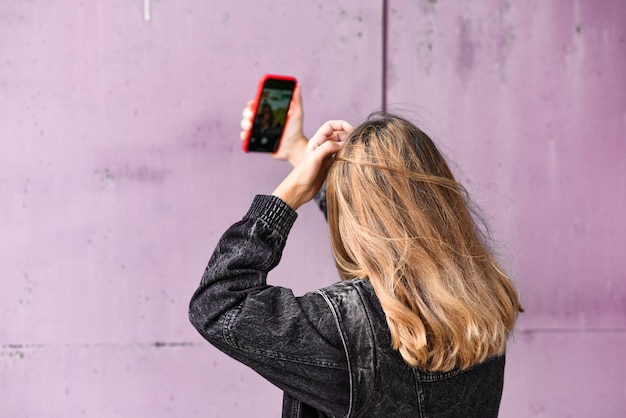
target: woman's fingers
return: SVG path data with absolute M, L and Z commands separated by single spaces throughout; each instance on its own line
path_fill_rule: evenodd
M 301 88 L 299 83 L 297 83 L 294 90 L 288 114 L 290 118 L 297 115 L 301 117 L 303 112 L 303 108 L 301 92 Z
M 252 128 L 253 122 L 254 113 L 253 108 L 254 101 L 250 100 L 247 104 L 242 113 L 242 119 L 240 123 L 240 126 L 242 130 L 240 133 L 241 140 L 245 140 L 248 132 Z
M 343 140 L 347 134 L 353 130 L 353 128 L 347 121 L 341 120 L 331 120 L 323 124 L 309 142 L 310 149 L 314 149 L 328 141 L 338 142 Z
M 252 120 L 246 119 L 242 119 L 240 125 L 242 129 L 242 130 L 246 131 L 251 129 L 252 127 Z
M 254 115 L 253 108 L 254 100 L 251 100 L 247 102 L 247 104 L 242 113 L 243 118 L 245 119 L 249 119 L 251 120 Z
M 323 124 L 317 131 L 316 135 L 323 139 L 321 142 L 327 138 L 331 138 L 335 132 L 350 132 L 354 129 L 347 121 L 341 120 L 330 120 Z
M 334 154 L 342 148 L 343 142 L 331 140 L 328 140 L 316 148 L 313 152 L 317 154 L 320 159 L 322 160 Z

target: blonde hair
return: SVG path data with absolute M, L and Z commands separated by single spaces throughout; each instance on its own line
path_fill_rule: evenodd
M 328 220 L 332 250 L 342 279 L 359 277 L 369 279 L 386 315 L 391 334 L 392 346 L 397 349 L 408 364 L 433 371 L 447 371 L 456 367 L 466 368 L 505 351 L 506 341 L 513 328 L 518 312 L 522 311 L 517 293 L 511 281 L 485 245 L 483 235 L 476 225 L 468 208 L 466 191 L 454 178 L 445 160 L 430 138 L 411 123 L 399 117 L 383 114 L 362 124 L 349 135 L 344 146 L 336 155 L 327 177 Z

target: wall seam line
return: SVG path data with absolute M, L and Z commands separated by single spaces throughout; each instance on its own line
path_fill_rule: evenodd
M 383 113 L 387 111 L 387 87 L 388 43 L 388 0 L 382 0 L 382 68 L 382 95 L 381 99 L 382 103 L 381 105 Z

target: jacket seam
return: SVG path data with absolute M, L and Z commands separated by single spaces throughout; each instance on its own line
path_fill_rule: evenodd
M 277 244 L 280 247 L 284 247 L 285 241 L 286 243 L 286 238 L 279 229 L 277 229 L 270 224 L 265 218 L 259 217 L 255 219 L 262 225 L 262 227 L 270 233 L 267 238 L 269 243 L 273 245 Z M 271 251 L 271 254 L 266 261 L 259 265 L 259 269 L 263 271 L 267 271 L 275 264 L 276 260 L 276 255 L 275 251 Z
M 295 400 L 292 405 L 292 412 L 291 410 L 292 416 L 300 418 L 301 416 L 301 401 L 297 400 Z
M 437 382 L 445 380 L 459 376 L 464 374 L 470 372 L 479 366 L 490 361 L 492 361 L 496 358 L 502 355 L 491 357 L 481 362 L 464 369 L 455 369 L 450 371 L 444 372 L 439 372 L 433 375 L 418 368 L 417 371 L 417 375 L 420 381 L 427 383 L 433 382 Z
M 222 337 L 229 345 L 236 346 L 230 337 L 231 326 L 238 314 L 241 309 L 241 305 L 237 305 L 226 312 L 224 316 L 224 320 L 222 330 Z
M 372 371 L 372 378 L 371 383 L 374 388 L 377 386 L 378 369 L 377 365 L 378 357 L 378 353 L 376 349 L 372 347 L 372 365 L 371 363 Z M 374 328 L 371 316 L 367 308 L 364 308 L 363 311 L 367 320 L 368 325 L 372 340 L 378 343 L 377 339 L 377 335 Z M 362 290 L 360 286 L 353 285 L 363 307 L 367 306 L 366 305 L 366 299 L 362 292 Z M 361 278 L 357 280 L 362 281 Z
M 314 291 L 322 296 L 329 307 L 335 321 L 344 349 L 346 357 L 349 376 L 349 382 L 350 388 L 349 395 L 350 397 L 348 413 L 347 412 L 346 418 L 351 417 L 353 406 L 353 380 L 351 364 L 350 357 L 345 339 L 342 330 L 338 315 L 332 303 L 327 295 L 321 290 Z
M 238 344 L 231 338 L 232 332 L 231 332 L 233 324 L 238 315 L 241 310 L 241 305 L 237 305 L 229 310 L 225 315 L 222 330 L 222 336 L 225 342 L 231 346 L 243 352 L 260 355 L 270 358 L 297 363 L 303 364 L 320 366 L 335 369 L 344 369 L 341 365 L 325 361 L 309 361 L 309 360 L 297 357 L 284 356 L 279 353 L 266 350 L 252 349 L 247 348 Z M 345 342 L 344 344 L 344 351 L 345 349 Z
M 415 368 L 412 371 L 414 382 L 414 388 L 415 388 L 418 405 L 419 418 L 427 418 L 428 416 L 425 410 L 425 400 L 424 389 L 422 385 L 423 382 L 419 379 L 418 372 Z

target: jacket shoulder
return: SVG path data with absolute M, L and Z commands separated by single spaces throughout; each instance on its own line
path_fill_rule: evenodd
M 350 378 L 350 408 L 348 416 L 359 416 L 374 391 L 376 377 L 377 351 L 378 339 L 375 331 L 383 325 L 379 316 L 375 311 L 377 300 L 370 283 L 366 280 L 358 279 L 353 279 L 338 283 L 316 291 L 323 296 L 332 311 L 343 342 L 348 363 Z

